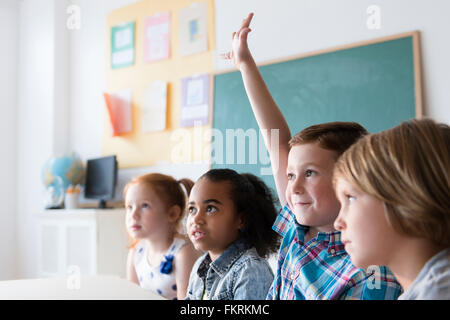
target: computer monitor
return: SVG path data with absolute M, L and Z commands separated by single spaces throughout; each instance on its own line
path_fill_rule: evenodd
M 117 181 L 117 176 L 118 166 L 116 156 L 108 156 L 99 158 L 87 160 L 86 180 L 84 192 L 84 197 L 88 199 L 99 199 L 99 208 L 106 208 L 106 201 L 114 198 Z

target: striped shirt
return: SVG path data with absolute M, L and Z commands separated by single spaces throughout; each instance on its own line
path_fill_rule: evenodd
M 287 204 L 279 213 L 272 228 L 283 237 L 278 257 L 277 269 L 274 280 L 267 296 L 269 300 L 289 300 L 344 299 L 385 300 L 396 300 L 402 292 L 401 286 L 396 280 L 393 274 L 385 266 L 370 266 L 367 271 L 358 268 L 353 265 L 341 241 L 341 235 L 340 231 L 326 232 L 319 232 L 315 238 L 311 239 L 308 243 L 304 243 L 305 236 L 309 228 L 298 223 Z

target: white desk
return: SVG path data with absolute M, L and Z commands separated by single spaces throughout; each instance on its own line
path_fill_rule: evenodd
M 4 281 L 0 281 L 0 300 L 165 300 L 160 296 L 152 293 L 125 279 L 120 278 L 117 276 L 83 276 L 77 281 L 72 281 L 68 278 L 31 279 Z

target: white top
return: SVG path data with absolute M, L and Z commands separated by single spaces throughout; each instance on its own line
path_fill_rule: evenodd
M 443 250 L 434 256 L 427 262 L 411 285 L 398 299 L 401 300 L 450 300 L 450 248 L 448 248 Z
M 165 259 L 155 266 L 150 265 L 147 258 L 148 254 L 148 245 L 146 241 L 141 241 L 136 245 L 136 249 L 134 257 L 134 267 L 141 287 L 147 290 L 149 290 L 167 299 L 176 300 L 177 298 L 177 291 L 173 260 L 178 251 L 186 244 L 185 240 L 175 237 L 168 251 L 164 255 Z

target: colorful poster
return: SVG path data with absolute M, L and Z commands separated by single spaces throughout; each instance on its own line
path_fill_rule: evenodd
M 164 59 L 168 59 L 170 52 L 170 12 L 160 14 L 156 14 L 146 19 L 145 28 L 145 36 L 144 53 L 145 61 L 148 62 Z
M 180 50 L 180 55 L 184 56 L 207 51 L 207 2 L 201 3 L 194 3 L 190 6 L 179 10 L 179 28 Z
M 135 58 L 135 26 L 134 22 L 129 22 L 121 25 L 112 27 L 111 30 L 111 67 L 114 69 L 130 66 L 134 64 Z
M 167 82 L 159 81 L 155 81 L 150 84 L 144 94 L 142 108 L 142 132 L 149 132 L 165 130 L 166 126 L 166 118 L 167 96 Z
M 209 75 L 205 74 L 203 75 L 195 76 L 182 79 L 182 94 L 181 117 L 181 126 L 185 127 L 192 126 L 197 124 L 204 125 L 208 124 L 209 114 Z
M 131 105 L 132 97 L 131 90 L 129 89 L 112 94 L 104 93 L 104 96 L 112 130 L 112 136 L 118 136 L 122 134 L 127 133 L 132 131 L 132 112 Z

